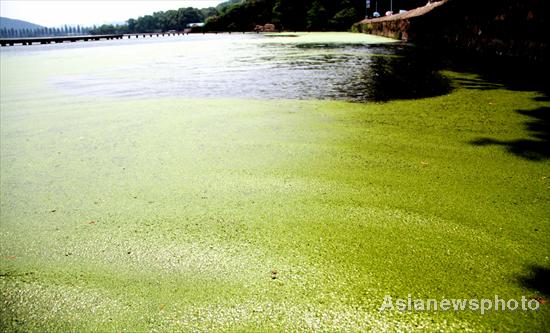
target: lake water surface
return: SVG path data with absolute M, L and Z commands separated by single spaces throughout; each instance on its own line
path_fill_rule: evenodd
M 282 99 L 331 99 L 356 101 L 379 100 L 407 97 L 419 97 L 441 93 L 447 88 L 428 60 L 422 60 L 411 48 L 388 39 L 373 36 L 332 33 L 334 34 L 232 35 L 195 35 L 82 43 L 74 44 L 3 48 L 5 67 L 14 67 L 8 63 L 11 57 L 28 56 L 27 60 L 39 62 L 54 59 L 53 63 L 58 66 L 48 79 L 48 83 L 51 87 L 72 95 L 104 97 L 186 97 Z

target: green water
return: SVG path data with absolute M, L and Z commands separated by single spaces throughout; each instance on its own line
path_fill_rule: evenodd
M 392 52 L 381 52 L 381 39 L 352 34 L 313 34 L 296 37 L 259 38 L 237 37 L 179 42 L 161 40 L 140 42 L 11 49 L 1 52 L 0 165 L 0 324 L 3 331 L 233 331 L 549 331 L 550 313 L 546 302 L 539 311 L 443 312 L 379 311 L 385 295 L 404 298 L 493 298 L 549 297 L 539 278 L 550 268 L 550 177 L 545 124 L 550 104 L 542 92 L 514 90 L 470 73 L 443 72 L 453 90 L 440 96 L 379 103 L 352 103 L 344 94 L 325 101 L 292 94 L 284 100 L 285 85 L 265 89 L 266 99 L 257 91 L 240 94 L 234 87 L 249 86 L 250 70 L 263 62 L 268 73 L 287 75 L 264 54 L 278 51 L 277 64 L 305 57 L 366 52 L 365 59 L 395 57 Z M 312 80 L 298 81 L 287 65 L 288 83 L 310 87 Z M 203 54 L 213 63 L 199 57 L 178 67 L 186 53 Z M 251 67 L 233 65 L 246 54 Z M 300 73 L 326 77 L 317 67 Z M 516 142 L 528 143 L 522 153 L 518 154 Z M 333 92 L 337 82 L 319 90 Z M 218 95 L 207 95 L 209 84 Z M 169 66 L 174 65 L 174 74 L 170 82 Z M 221 59 L 233 59 L 222 66 Z

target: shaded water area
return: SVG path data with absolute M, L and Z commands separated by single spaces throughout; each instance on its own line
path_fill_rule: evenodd
M 160 41 L 143 40 L 126 40 L 103 44 L 106 53 L 110 48 L 114 53 L 107 55 L 100 49 L 94 60 L 99 63 L 106 60 L 101 57 L 127 57 L 115 59 L 123 64 L 114 73 L 108 66 L 102 69 L 100 65 L 94 72 L 77 75 L 61 75 L 51 79 L 51 84 L 65 92 L 83 96 L 128 97 L 193 97 L 275 99 L 313 99 L 359 101 L 380 101 L 405 98 L 418 98 L 439 95 L 449 91 L 449 84 L 437 71 L 435 63 L 428 57 L 411 46 L 375 37 L 356 36 L 352 41 L 332 40 L 317 40 L 313 37 L 290 35 L 257 36 L 253 35 L 194 35 L 178 38 L 177 42 L 169 38 Z M 53 51 L 57 48 L 33 46 L 27 49 L 15 48 L 6 53 Z M 60 46 L 68 51 L 80 48 L 88 48 L 89 43 L 72 46 Z M 123 55 L 118 53 L 116 49 L 124 47 L 131 51 Z

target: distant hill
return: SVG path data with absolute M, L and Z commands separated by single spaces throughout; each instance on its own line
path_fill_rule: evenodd
M 29 29 L 33 30 L 35 29 L 39 29 L 43 28 L 43 26 L 20 20 L 7 18 L 3 17 L 0 17 L 0 29 L 4 28 L 9 29 L 13 28 L 14 30 Z

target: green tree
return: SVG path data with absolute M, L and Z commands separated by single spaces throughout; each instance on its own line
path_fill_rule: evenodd
M 157 28 L 157 23 L 158 23 L 152 15 L 146 15 L 142 17 L 139 17 L 137 20 L 136 28 L 138 32 L 152 32 L 156 30 Z
M 276 23 L 280 24 L 283 29 L 297 30 L 301 30 L 306 27 L 305 20 L 306 14 L 308 10 L 308 1 L 304 0 L 277 0 L 274 5 L 272 11 L 273 18 Z
M 204 8 L 200 10 L 205 20 L 211 17 L 219 15 L 218 14 L 218 10 L 214 7 L 207 7 L 209 8 Z
M 163 31 L 176 30 L 178 29 L 178 11 L 176 10 L 169 10 L 164 13 L 164 14 L 161 20 L 161 28 Z
M 356 9 L 352 7 L 347 8 L 343 9 L 335 14 L 333 18 L 330 21 L 331 26 L 338 30 L 343 30 L 348 29 L 354 23 L 358 21 L 359 17 Z
M 328 25 L 328 13 L 324 6 L 322 5 L 320 1 L 314 1 L 307 13 L 306 20 L 306 26 L 308 30 L 324 30 Z
M 127 25 L 130 32 L 137 32 L 136 29 L 137 21 L 135 19 L 132 18 L 128 19 L 127 24 Z
M 224 30 L 220 23 L 220 17 L 218 16 L 211 16 L 205 20 L 205 26 L 207 30 L 211 31 L 215 31 Z
M 195 8 L 188 7 L 186 8 L 180 8 L 178 11 L 177 20 L 177 24 L 178 30 L 182 30 L 186 28 L 188 24 L 193 23 L 200 23 L 204 21 L 204 17 L 201 11 Z

